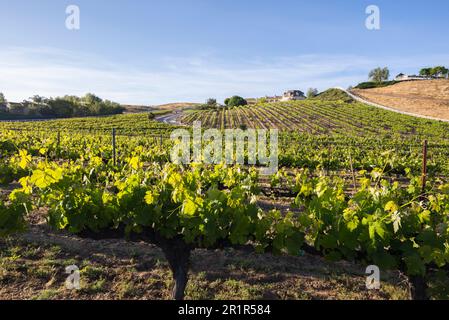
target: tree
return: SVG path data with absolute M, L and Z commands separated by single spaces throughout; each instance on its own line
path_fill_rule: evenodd
M 83 98 L 81 98 L 82 103 L 83 103 L 86 105 L 91 106 L 96 103 L 101 103 L 102 101 L 102 99 L 95 95 L 91 93 L 87 93 Z
M 228 106 L 230 99 L 231 98 L 227 98 L 224 100 L 224 104 L 227 106 Z
M 217 105 L 217 100 L 213 98 L 210 98 L 206 100 L 206 105 L 209 107 L 216 107 Z
M 101 106 L 102 111 L 103 112 L 99 114 L 105 115 L 110 114 L 117 114 L 124 113 L 122 112 L 126 109 L 119 104 L 115 102 L 113 102 L 109 100 L 105 100 L 100 103 L 99 103 L 102 107 Z
M 225 101 L 226 105 L 229 107 L 239 106 L 243 106 L 248 104 L 246 100 L 243 98 L 239 96 L 234 96 L 228 99 L 227 104 L 225 99 Z
M 381 67 L 374 69 L 369 73 L 369 79 L 377 83 L 380 83 L 389 79 L 390 73 L 389 69 L 387 67 L 383 68 L 379 68 Z
M 446 67 L 442 66 L 438 66 L 431 69 L 431 75 L 436 77 L 440 77 L 447 76 L 449 72 L 449 71 Z
M 68 96 L 52 98 L 47 98 L 37 95 L 29 98 L 29 100 L 25 100 L 20 104 L 12 104 L 10 108 L 11 113 L 22 114 L 28 114 L 31 116 L 58 117 L 65 118 L 76 116 L 86 116 L 107 115 L 124 113 L 122 112 L 126 109 L 123 106 L 115 102 L 108 100 L 103 100 L 94 94 L 88 93 L 82 98 L 75 96 Z M 0 95 L 0 102 L 2 98 L 6 101 L 3 95 Z
M 41 105 L 38 110 L 39 110 L 39 114 L 44 117 L 52 117 L 56 116 L 56 114 L 52 107 L 50 105 L 46 104 L 47 105 Z
M 437 67 L 429 68 L 424 68 L 420 70 L 420 75 L 426 77 L 443 77 L 448 75 L 449 73 L 449 69 L 443 66 L 435 66 Z
M 3 93 L 0 92 L 0 104 L 6 104 L 7 102 L 7 101 Z
M 318 90 L 315 88 L 309 88 L 307 92 L 307 98 L 310 98 L 308 99 L 316 97 L 318 94 Z
M 39 104 L 45 103 L 48 99 L 47 99 L 44 97 L 38 95 L 34 95 L 34 96 L 29 98 L 29 99 L 32 103 Z
M 432 75 L 432 68 L 425 68 L 421 69 L 419 74 L 422 76 L 427 77 L 431 77 Z
M 48 104 L 52 113 L 57 117 L 65 118 L 73 116 L 74 107 L 73 103 L 62 98 L 55 98 L 57 99 L 52 99 L 48 101 Z

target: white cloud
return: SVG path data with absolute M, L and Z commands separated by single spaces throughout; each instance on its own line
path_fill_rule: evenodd
M 312 87 L 323 89 L 335 86 L 345 87 L 364 80 L 369 70 L 377 66 L 392 66 L 392 73 L 415 71 L 422 66 L 436 64 L 448 61 L 448 56 L 440 55 L 403 58 L 404 57 L 370 58 L 352 55 L 305 55 L 265 60 L 259 58 L 252 61 L 238 61 L 231 64 L 220 61 L 210 53 L 192 57 L 176 57 L 166 58 L 142 69 L 106 60 L 102 57 L 87 54 L 70 52 L 53 48 L 25 48 L 16 47 L 3 49 L 0 53 L 0 90 L 12 101 L 20 101 L 35 94 L 43 95 L 48 97 L 69 94 L 81 95 L 91 91 L 102 97 L 123 103 L 138 104 L 155 104 L 178 101 L 203 101 L 209 97 L 215 97 L 221 100 L 230 95 L 237 94 L 247 97 L 252 97 L 279 94 L 288 89 L 305 89 Z

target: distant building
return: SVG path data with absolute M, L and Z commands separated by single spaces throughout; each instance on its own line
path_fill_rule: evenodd
M 400 73 L 395 77 L 395 81 L 403 81 L 420 80 L 424 80 L 443 79 L 447 77 L 445 76 L 430 76 L 412 75 L 406 75 L 402 73 Z
M 26 115 L 29 113 L 29 109 L 28 105 L 21 103 L 8 102 L 8 110 L 11 114 L 15 114 Z
M 408 80 L 408 75 L 406 75 L 402 73 L 401 73 L 399 74 L 395 77 L 396 82 L 397 81 L 403 81 Z
M 406 75 L 402 73 L 401 73 L 397 75 L 395 79 L 397 81 L 402 81 L 419 80 L 426 80 L 433 79 L 430 77 L 423 76 L 417 75 Z
M 8 108 L 7 104 L 0 104 L 0 112 L 8 112 L 9 109 Z
M 281 101 L 282 97 L 283 96 L 279 96 L 276 95 L 272 96 L 267 96 L 263 97 L 266 101 L 268 103 L 273 103 Z
M 289 90 L 284 93 L 282 98 L 281 101 L 302 100 L 305 100 L 306 98 L 303 91 L 297 90 Z

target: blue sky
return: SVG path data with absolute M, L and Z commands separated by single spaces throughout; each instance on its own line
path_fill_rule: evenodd
M 393 75 L 400 72 L 416 73 L 421 67 L 439 64 L 449 66 L 449 43 L 447 33 L 449 29 L 449 2 L 445 0 L 413 1 L 397 0 L 316 0 L 312 1 L 288 0 L 102 0 L 0 0 L 0 89 L 10 101 L 22 100 L 36 94 L 47 96 L 93 92 L 103 97 L 124 103 L 141 104 L 155 104 L 178 101 L 203 101 L 209 97 L 223 98 L 235 94 L 251 97 L 279 94 L 288 89 L 307 89 L 314 86 L 322 90 L 334 86 L 349 86 L 365 80 L 370 69 L 379 66 L 389 66 Z M 81 30 L 71 31 L 65 27 L 66 7 L 73 4 L 80 6 Z M 374 31 L 365 28 L 366 7 L 373 4 L 380 8 L 381 29 Z

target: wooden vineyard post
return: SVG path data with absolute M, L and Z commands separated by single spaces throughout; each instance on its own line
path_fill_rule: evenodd
M 161 148 L 163 144 L 163 138 L 161 133 L 160 135 L 160 144 Z
M 352 157 L 351 151 L 349 151 L 350 168 L 351 170 L 353 182 L 354 194 L 356 191 L 357 186 L 356 182 L 356 179 L 354 169 Z
M 58 129 L 57 138 L 57 157 L 60 157 L 60 150 L 61 136 L 60 132 Z
M 423 145 L 423 152 L 422 171 L 422 176 L 421 180 L 422 190 L 422 194 L 426 193 L 425 192 L 426 183 L 427 173 L 427 157 L 428 145 L 428 141 L 426 140 L 424 140 Z
M 116 166 L 116 130 L 114 127 L 112 130 L 112 140 L 113 156 L 113 165 Z

